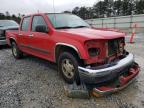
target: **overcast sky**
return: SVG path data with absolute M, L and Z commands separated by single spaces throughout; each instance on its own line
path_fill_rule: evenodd
M 20 13 L 25 14 L 35 13 L 39 10 L 41 12 L 54 12 L 53 5 L 53 0 L 0 0 L 0 13 L 6 13 L 4 12 L 8 11 L 12 14 L 16 14 Z M 54 0 L 55 2 L 55 11 L 57 12 L 61 12 L 65 10 L 72 10 L 74 7 L 79 6 L 91 6 L 96 2 L 100 0 Z

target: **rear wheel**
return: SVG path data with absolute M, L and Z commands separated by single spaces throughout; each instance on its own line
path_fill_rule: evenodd
M 14 58 L 19 59 L 23 57 L 23 54 L 19 49 L 16 43 L 14 42 L 13 41 L 11 45 L 12 49 L 12 53 L 14 57 Z
M 80 80 L 78 70 L 78 63 L 79 65 L 77 58 L 75 56 L 68 52 L 63 52 L 65 53 L 60 54 L 58 61 L 58 67 L 59 71 L 62 75 L 62 76 L 67 83 L 72 84 L 75 80 L 77 84 L 79 84 L 80 82 Z

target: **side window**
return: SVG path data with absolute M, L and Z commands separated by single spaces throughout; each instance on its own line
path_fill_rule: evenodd
M 25 17 L 27 18 L 24 18 L 21 26 L 21 30 L 24 31 L 28 31 L 28 29 L 30 21 L 30 17 Z
M 42 25 L 47 26 L 47 25 L 44 20 L 42 16 L 35 16 L 33 17 L 32 26 L 32 31 L 35 32 L 36 31 L 36 27 L 39 25 Z

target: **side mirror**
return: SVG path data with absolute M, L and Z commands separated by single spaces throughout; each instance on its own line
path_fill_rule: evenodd
M 49 29 L 44 25 L 38 25 L 37 27 L 36 25 L 35 31 L 38 32 L 48 33 L 49 31 Z

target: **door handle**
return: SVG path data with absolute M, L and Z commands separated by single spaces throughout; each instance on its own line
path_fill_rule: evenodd
M 33 34 L 30 34 L 29 37 L 33 37 Z
M 23 34 L 18 33 L 20 34 L 17 35 L 22 36 Z

